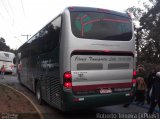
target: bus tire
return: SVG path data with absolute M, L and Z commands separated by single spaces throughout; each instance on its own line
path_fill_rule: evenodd
M 42 98 L 41 87 L 40 82 L 39 80 L 36 84 L 36 90 L 35 94 L 36 92 L 36 97 L 39 105 L 43 105 L 44 103 L 43 99 Z

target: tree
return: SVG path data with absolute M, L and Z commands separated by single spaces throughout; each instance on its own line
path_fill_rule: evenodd
M 1 37 L 0 38 L 0 42 L 4 44 L 5 44 L 5 39 Z
M 142 27 L 142 28 L 147 34 L 145 47 L 142 49 L 143 53 L 142 51 L 142 56 L 146 58 L 145 60 L 146 62 L 155 63 L 155 64 L 160 63 L 160 1 L 158 0 L 152 0 L 153 6 L 149 11 L 142 16 L 140 20 L 140 24 Z
M 1 37 L 0 40 L 0 50 L 3 51 L 9 51 L 10 49 L 10 47 L 6 45 L 5 40 L 5 39 Z
M 0 37 L 0 51 L 8 51 L 14 53 L 16 53 L 16 50 L 10 49 L 10 47 L 6 45 L 6 43 L 4 38 Z
M 137 56 L 137 60 L 139 63 L 140 60 L 140 56 L 139 58 L 140 54 L 141 48 L 143 44 L 142 39 L 141 41 L 142 34 L 141 29 L 142 31 L 141 27 L 137 27 L 136 25 L 137 21 L 140 21 L 138 20 L 142 17 L 144 10 L 142 10 L 142 9 L 135 6 L 131 7 L 126 10 L 126 12 L 131 13 L 131 14 L 133 18 L 134 23 L 134 27 L 135 33 L 134 32 L 135 36 L 135 44 L 137 45 L 135 45 Z
M 128 12 L 132 13 L 134 22 L 140 21 L 140 26 L 136 27 L 135 28 L 136 46 L 137 55 L 137 59 L 139 63 L 160 63 L 160 1 L 158 0 L 149 0 L 152 5 L 150 5 L 144 2 L 143 4 L 144 8 L 139 8 L 134 6 L 130 8 L 127 9 Z

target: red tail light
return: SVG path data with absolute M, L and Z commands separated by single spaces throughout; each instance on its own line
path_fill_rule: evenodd
M 66 72 L 65 74 L 64 72 L 64 78 L 67 79 L 71 79 L 72 77 L 71 73 L 70 72 Z
M 72 83 L 70 82 L 65 82 L 64 85 L 65 88 L 71 88 L 72 87 Z
M 137 73 L 135 69 L 133 72 L 133 76 L 132 83 L 134 88 L 136 85 L 136 81 L 137 83 L 136 77 Z
M 137 74 L 137 72 L 135 71 L 133 71 L 133 76 L 136 76 Z
M 71 81 L 72 77 L 71 72 L 65 72 L 63 77 L 64 79 L 64 87 L 68 89 L 72 87 L 72 82 Z

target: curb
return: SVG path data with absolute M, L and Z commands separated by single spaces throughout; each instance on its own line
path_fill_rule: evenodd
M 13 88 L 12 87 L 5 84 L 0 83 L 0 85 L 2 85 L 12 90 L 13 90 L 18 93 L 24 96 L 33 106 L 38 113 L 41 119 L 45 119 L 41 112 L 33 102 L 30 98 L 21 92 Z

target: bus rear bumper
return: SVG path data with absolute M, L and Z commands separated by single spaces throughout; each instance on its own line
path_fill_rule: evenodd
M 96 107 L 108 106 L 111 105 L 124 104 L 132 101 L 134 97 L 133 92 L 118 93 L 117 95 L 117 93 L 109 94 L 104 94 L 84 96 L 76 96 L 71 93 L 67 92 L 65 92 L 64 95 L 64 111 L 68 111 L 75 110 L 84 109 L 91 108 L 89 109 Z

